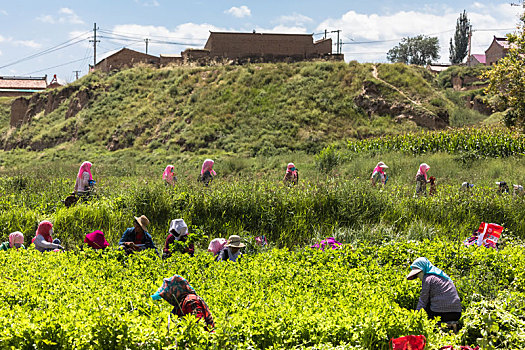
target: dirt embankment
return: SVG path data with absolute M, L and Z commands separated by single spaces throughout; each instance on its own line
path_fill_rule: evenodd
M 65 115 L 66 119 L 73 117 L 84 108 L 86 108 L 89 104 L 96 96 L 93 89 L 85 88 L 78 86 L 67 86 L 61 89 L 45 91 L 45 92 L 34 94 L 30 98 L 22 97 L 15 99 L 11 105 L 10 126 L 13 128 L 18 128 L 25 124 L 31 123 L 32 119 L 40 113 L 47 115 L 53 112 L 63 104 L 67 102 L 67 109 Z M 43 142 L 32 143 L 26 140 L 13 140 L 5 143 L 4 149 L 8 150 L 14 148 L 30 146 L 34 149 L 42 149 L 55 145 L 58 140 L 51 140 Z

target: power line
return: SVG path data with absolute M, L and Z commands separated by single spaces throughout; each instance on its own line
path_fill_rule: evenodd
M 49 53 L 57 51 L 84 41 L 86 39 L 82 39 L 72 42 L 70 41 L 72 41 L 88 33 L 89 32 L 87 32 L 78 36 L 67 41 L 42 51 L 23 58 L 12 62 L 2 66 L 0 66 L 0 69 L 2 69 L 35 58 L 42 56 Z
M 368 44 L 381 43 L 397 41 L 404 39 L 405 38 L 397 38 L 395 39 L 378 40 L 370 41 L 357 41 L 343 42 L 343 44 L 353 45 L 356 44 Z M 480 32 L 487 31 L 494 31 L 511 30 L 516 28 L 500 28 L 498 29 L 477 29 L 473 30 L 473 32 L 480 31 Z M 425 34 L 422 35 L 426 36 L 430 36 L 442 34 L 455 31 L 455 29 L 450 29 L 452 30 L 448 30 L 440 32 Z
M 79 59 L 71 61 L 61 64 L 49 67 L 39 70 L 28 73 L 22 74 L 28 76 L 29 75 L 41 72 L 46 70 L 55 68 L 64 66 L 70 64 L 78 62 L 83 60 L 86 58 L 83 58 Z
M 207 38 L 186 38 L 171 36 L 165 36 L 149 34 L 150 33 L 146 34 L 143 35 L 134 33 L 125 33 L 121 32 L 111 31 L 100 29 L 100 32 L 117 36 L 125 37 L 133 39 L 139 39 L 137 38 L 143 39 L 145 35 L 147 35 L 147 37 L 154 38 L 158 38 L 176 40 L 196 40 L 203 41 L 209 39 Z

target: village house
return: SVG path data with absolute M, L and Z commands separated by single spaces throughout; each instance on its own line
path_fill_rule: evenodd
M 314 42 L 313 38 L 313 34 L 287 34 L 263 33 L 210 32 L 210 35 L 204 47 L 204 49 L 209 51 L 209 57 L 213 59 L 225 59 L 229 60 L 250 59 L 265 61 L 274 61 L 290 59 L 293 60 L 302 60 L 318 58 L 323 58 L 332 55 L 332 40 L 328 38 L 322 39 Z
M 468 57 L 466 62 L 467 66 L 471 66 L 469 67 L 480 65 L 485 65 L 486 63 L 486 58 L 485 54 L 473 54 L 469 57 Z
M 44 90 L 48 87 L 47 82 L 47 76 L 41 77 L 32 77 L 0 76 L 0 97 L 16 97 L 30 95 L 36 92 Z
M 133 50 L 126 48 L 124 48 L 98 62 L 95 66 L 95 70 L 99 70 L 105 72 L 109 72 L 115 70 L 120 70 L 126 68 L 130 68 L 134 65 L 138 63 L 143 63 L 150 64 L 158 66 L 160 63 L 160 59 L 159 57 L 143 53 Z
M 505 37 L 498 37 L 494 36 L 493 40 L 490 46 L 485 52 L 486 61 L 486 65 L 490 66 L 494 64 L 499 60 L 506 56 L 509 50 L 509 43 Z

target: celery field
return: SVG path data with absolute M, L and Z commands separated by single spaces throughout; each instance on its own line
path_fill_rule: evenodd
M 238 158 L 228 153 L 215 156 L 217 177 L 207 189 L 196 181 L 202 157 L 183 158 L 174 163 L 179 181 L 170 188 L 159 179 L 165 165 L 164 152 L 159 156 L 132 151 L 72 154 L 62 159 L 22 150 L 5 152 L 0 173 L 0 237 L 4 243 L 11 231 L 23 231 L 27 250 L 0 252 L 0 349 L 388 349 L 389 339 L 415 333 L 427 336 L 429 350 L 448 345 L 479 345 L 486 349 L 516 349 L 525 348 L 525 254 L 525 197 L 496 194 L 494 181 L 524 184 L 523 136 L 510 132 L 495 137 L 503 142 L 483 142 L 488 132 L 466 130 L 437 134 L 416 134 L 329 146 L 315 155 L 297 152 L 270 157 Z M 441 329 L 422 312 L 415 312 L 421 282 L 405 280 L 411 261 L 423 255 L 452 278 L 461 298 L 463 313 L 457 334 Z M 158 249 L 162 249 L 170 220 L 183 217 L 196 239 L 196 257 L 176 254 L 164 261 L 150 251 L 128 256 L 115 248 L 119 239 L 136 215 L 146 215 L 151 223 L 149 230 Z M 168 303 L 150 299 L 166 276 L 183 275 L 210 307 L 217 328 L 210 334 L 194 317 L 175 318 Z M 84 159 L 93 162 L 93 175 L 97 183 L 95 197 L 67 209 L 61 201 L 72 191 L 78 166 Z M 210 239 L 237 234 L 243 237 L 246 247 L 240 263 L 216 263 L 206 249 Z M 499 250 L 463 246 L 463 242 L 483 220 L 505 226 Z M 41 219 L 53 221 L 55 234 L 67 249 L 64 253 L 39 253 L 29 244 Z M 430 164 L 429 174 L 438 177 L 437 195 L 429 197 L 414 197 L 414 175 L 421 162 Z M 85 234 L 98 229 L 104 232 L 111 247 L 101 253 L 82 246 Z M 369 176 L 379 159 L 388 164 L 389 181 L 384 188 L 370 186 Z M 286 187 L 281 183 L 287 161 L 294 161 L 301 173 L 298 187 Z M 311 244 L 331 236 L 345 244 L 343 249 L 323 252 L 308 248 Z M 265 234 L 270 244 L 262 248 L 254 244 L 254 237 Z M 469 192 L 459 190 L 462 181 L 476 183 Z

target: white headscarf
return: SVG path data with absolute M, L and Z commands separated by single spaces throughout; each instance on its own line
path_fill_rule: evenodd
M 169 229 L 169 233 L 173 234 L 174 235 L 176 240 L 180 240 L 181 237 L 188 234 L 188 227 L 184 221 L 183 219 L 176 219 L 171 221 Z

